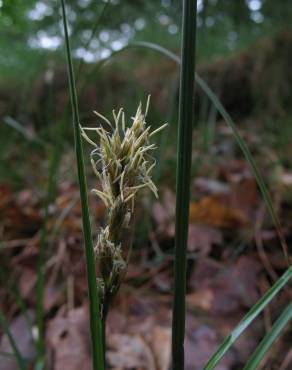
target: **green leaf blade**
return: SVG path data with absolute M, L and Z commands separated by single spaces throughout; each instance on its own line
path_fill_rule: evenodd
M 176 212 L 175 235 L 175 257 L 174 268 L 175 274 L 172 319 L 172 362 L 173 370 L 180 370 L 184 368 L 184 347 L 185 325 L 185 306 L 186 284 L 186 261 L 189 215 L 190 191 L 191 164 L 192 150 L 192 133 L 194 113 L 193 105 L 194 99 L 194 83 L 195 61 L 196 39 L 196 18 L 197 0 L 183 0 L 183 8 L 182 57 L 180 80 L 179 113 L 178 136 L 176 188 Z
M 292 303 L 290 303 L 282 313 L 276 321 L 269 332 L 265 336 L 256 349 L 253 354 L 245 365 L 244 370 L 255 370 L 258 366 L 268 351 L 279 336 L 287 324 L 292 318 Z
M 213 370 L 218 363 L 227 351 L 237 339 L 252 322 L 272 300 L 284 286 L 288 283 L 292 276 L 292 267 L 290 267 L 277 281 L 261 298 L 250 310 L 245 316 L 239 324 L 223 342 L 207 363 L 204 368 L 204 370 Z
M 84 157 L 80 131 L 80 127 L 78 105 L 71 52 L 68 32 L 65 5 L 65 0 L 61 0 L 61 1 L 67 58 L 69 82 L 73 121 L 75 147 L 80 194 L 82 214 L 83 230 L 85 245 L 85 251 L 87 271 L 87 279 L 89 298 L 90 324 L 91 333 L 93 370 L 105 370 L 105 359 L 103 342 L 102 337 L 102 325 L 96 280 L 95 265 L 95 261 L 92 238 L 88 204 L 87 187 L 84 164 Z

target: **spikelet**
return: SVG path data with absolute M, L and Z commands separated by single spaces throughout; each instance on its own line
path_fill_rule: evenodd
M 97 281 L 102 307 L 102 314 L 106 315 L 109 303 L 116 293 L 126 272 L 127 265 L 122 255 L 122 238 L 121 231 L 127 227 L 133 214 L 135 202 L 138 194 L 142 189 L 148 189 L 158 196 L 157 189 L 151 177 L 152 170 L 155 166 L 155 160 L 150 153 L 157 147 L 150 142 L 150 138 L 164 128 L 166 124 L 151 132 L 150 127 L 146 123 L 145 119 L 149 108 L 150 97 L 148 97 L 145 113 L 143 115 L 141 103 L 138 107 L 131 126 L 127 127 L 124 111 L 120 109 L 117 114 L 113 110 L 113 123 L 96 111 L 95 114 L 107 124 L 107 129 L 102 127 L 94 128 L 81 127 L 81 133 L 85 140 L 96 148 L 91 152 L 91 161 L 94 172 L 101 182 L 102 190 L 93 189 L 94 193 L 102 200 L 108 209 L 107 226 L 101 229 L 95 249 L 95 253 L 101 276 Z M 99 140 L 98 144 L 88 136 L 87 131 L 96 132 Z

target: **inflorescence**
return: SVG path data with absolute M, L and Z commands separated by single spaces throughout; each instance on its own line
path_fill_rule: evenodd
M 95 147 L 91 154 L 91 161 L 94 172 L 100 181 L 102 190 L 93 189 L 94 193 L 102 200 L 107 208 L 107 225 L 101 229 L 95 248 L 95 253 L 101 276 L 97 281 L 101 305 L 101 311 L 104 318 L 107 313 L 108 305 L 118 290 L 127 270 L 127 265 L 122 252 L 122 231 L 129 227 L 134 211 L 135 201 L 140 190 L 149 188 L 157 198 L 157 189 L 151 178 L 152 171 L 155 166 L 155 160 L 150 153 L 157 147 L 149 141 L 153 135 L 165 128 L 166 124 L 151 132 L 145 121 L 149 106 L 150 99 L 148 97 L 145 113 L 142 113 L 142 107 L 140 103 L 131 126 L 127 127 L 123 108 L 117 114 L 113 111 L 113 124 L 98 112 L 94 113 L 105 122 L 108 128 L 100 127 L 95 128 L 81 127 L 81 134 L 89 143 Z M 95 143 L 87 134 L 86 131 L 94 131 L 98 134 L 99 144 Z

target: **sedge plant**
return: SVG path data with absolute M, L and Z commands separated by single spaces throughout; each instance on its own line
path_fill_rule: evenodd
M 101 231 L 95 248 L 93 248 L 87 201 L 86 183 L 84 171 L 82 147 L 80 132 L 77 100 L 67 27 L 64 0 L 61 0 L 62 6 L 68 63 L 70 87 L 78 171 L 83 218 L 83 224 L 86 248 L 87 272 L 90 302 L 90 318 L 91 324 L 93 368 L 103 370 L 105 366 L 104 355 L 104 337 L 102 333 L 105 326 L 105 320 L 109 304 L 116 293 L 125 273 L 127 261 L 123 255 L 121 229 L 128 227 L 133 214 L 135 198 L 139 190 L 148 187 L 156 194 L 156 188 L 150 177 L 151 168 L 155 164 L 148 152 L 154 149 L 150 144 L 145 146 L 148 140 L 155 132 L 150 133 L 145 124 L 145 116 L 139 108 L 135 117 L 139 117 L 147 134 L 145 136 L 135 160 L 144 165 L 142 173 L 146 175 L 141 183 L 133 181 L 127 182 L 126 165 L 122 167 L 116 164 L 113 180 L 120 184 L 120 193 L 108 191 L 112 182 L 108 179 L 113 173 L 106 175 L 108 167 L 105 163 L 113 163 L 111 156 L 103 157 L 101 150 L 103 143 L 107 148 L 107 140 L 113 145 L 115 132 L 121 133 L 120 139 L 122 143 L 126 135 L 124 114 L 121 110 L 118 115 L 114 115 L 114 123 L 109 131 L 101 129 L 97 130 L 100 142 L 99 149 L 95 151 L 95 155 L 99 155 L 97 162 L 92 158 L 95 171 L 103 186 L 102 190 L 95 189 L 96 194 L 104 201 L 108 208 L 107 224 Z M 183 30 L 184 28 L 181 69 L 181 87 L 187 87 L 186 91 L 181 88 L 180 103 L 180 135 L 178 155 L 179 162 L 177 188 L 186 192 L 178 191 L 177 214 L 183 214 L 181 225 L 177 225 L 176 247 L 176 293 L 174 303 L 178 316 L 174 315 L 173 350 L 174 368 L 183 369 L 184 304 L 180 308 L 181 302 L 176 297 L 185 293 L 185 243 L 187 224 L 186 220 L 189 176 L 188 177 L 192 115 L 191 109 L 193 96 L 193 86 L 195 35 L 195 18 L 196 1 L 184 1 Z M 206 93 L 233 131 L 234 135 L 248 162 L 255 176 L 264 199 L 271 214 L 288 260 L 287 246 L 284 239 L 279 220 L 273 208 L 270 196 L 254 161 L 246 145 L 240 136 L 234 123 L 214 93 L 199 76 L 195 75 L 196 82 Z M 226 339 L 207 363 L 204 369 L 213 369 L 234 342 L 284 286 L 291 280 L 292 268 L 290 267 L 287 271 L 250 311 Z M 246 369 L 254 369 L 277 337 L 291 318 L 291 304 L 280 316 L 271 330 L 264 338 L 246 365 Z M 158 45 L 147 43 L 134 43 L 134 47 L 140 46 L 156 50 L 164 54 L 180 64 L 180 59 L 174 54 Z M 22 357 L 11 335 L 7 332 L 13 351 L 18 363 L 19 368 L 23 368 L 25 361 Z M 96 258 L 102 275 L 96 282 L 95 267 Z M 44 348 L 40 338 L 39 357 L 43 362 Z M 38 325 L 42 327 L 43 313 L 40 307 Z M 118 221 L 119 214 L 122 228 L 115 228 L 114 224 Z M 44 276 L 42 276 L 39 292 L 43 291 Z M 119 196 L 127 206 L 122 206 L 118 200 Z M 106 170 L 99 172 L 100 162 Z M 5 326 L 5 318 L 1 316 L 2 325 Z M 81 129 L 82 134 L 88 138 L 85 131 Z M 38 331 L 41 339 L 42 329 Z M 43 266 L 43 257 L 39 265 Z M 132 127 L 128 129 L 133 131 L 134 122 Z M 183 288 L 180 293 L 179 287 Z M 41 292 L 39 295 L 41 303 Z M 183 246 L 180 250 L 179 245 Z
M 273 207 L 271 197 L 255 162 L 248 148 L 242 138 L 235 124 L 215 94 L 200 76 L 196 74 L 194 69 L 196 9 L 196 1 L 184 0 L 182 60 L 170 51 L 158 45 L 148 42 L 132 43 L 99 63 L 102 65 L 115 55 L 131 47 L 144 47 L 160 52 L 181 65 L 181 76 L 178 159 L 177 188 L 177 212 L 176 239 L 175 286 L 172 351 L 173 357 L 173 368 L 181 370 L 184 368 L 184 351 L 183 347 L 185 318 L 185 295 L 186 245 L 188 218 L 190 156 L 191 152 L 191 137 L 194 79 L 197 84 L 206 94 L 232 130 L 234 136 L 246 159 L 257 182 L 264 200 L 274 222 L 285 255 L 288 261 L 288 249 L 283 234 L 279 219 Z M 109 194 L 106 187 L 101 190 L 96 189 L 96 193 L 108 206 L 108 225 L 102 230 L 95 248 L 95 255 L 98 259 L 101 272 L 105 267 L 98 282 L 98 289 L 99 307 L 101 315 L 105 316 L 108 304 L 116 292 L 123 276 L 126 262 L 121 255 L 121 246 L 113 243 L 109 236 L 109 227 L 112 216 L 113 208 L 110 204 Z M 292 266 L 286 271 L 267 292 L 250 310 L 238 325 L 223 342 L 205 366 L 204 370 L 214 369 L 227 351 L 238 338 L 259 315 L 284 286 L 290 282 L 292 275 Z M 268 350 L 276 337 L 291 318 L 291 309 L 289 305 L 283 312 L 271 330 L 265 337 L 246 366 L 251 369 L 256 367 L 259 361 Z M 111 258 L 105 258 L 104 252 L 106 248 L 114 252 Z M 94 167 L 98 177 L 103 176 L 96 167 L 98 163 L 94 162 Z M 98 133 L 101 139 L 109 135 L 105 133 Z M 113 276 L 119 276 L 120 281 L 114 281 Z M 121 118 L 118 113 L 113 119 Z M 129 202 L 134 196 L 130 199 L 124 198 Z M 105 319 L 102 324 L 104 330 Z
M 122 230 L 129 227 L 133 218 L 135 201 L 140 190 L 148 188 L 157 196 L 157 189 L 151 178 L 151 173 L 156 163 L 151 153 L 155 148 L 155 144 L 151 144 L 150 138 L 164 128 L 166 124 L 152 131 L 146 123 L 146 118 L 149 106 L 149 97 L 144 114 L 140 103 L 131 125 L 127 126 L 125 115 L 122 109 L 117 114 L 113 111 L 114 124 L 112 124 L 108 119 L 96 112 L 98 116 L 102 118 L 108 126 L 108 131 L 102 126 L 95 128 L 80 127 L 78 104 L 66 17 L 65 0 L 61 0 L 67 58 L 70 93 L 72 109 L 75 146 L 80 193 L 87 271 L 87 276 L 89 297 L 93 368 L 95 370 L 105 370 L 105 332 L 106 318 L 110 303 L 117 292 L 127 270 L 127 260 L 124 256 L 122 234 Z M 88 205 L 87 190 L 81 134 L 95 148 L 92 153 L 91 160 L 94 170 L 101 183 L 102 190 L 94 189 L 95 194 L 104 202 L 108 210 L 107 219 L 107 225 L 101 229 L 95 248 L 93 245 Z M 98 134 L 99 144 L 95 143 L 87 134 L 87 130 L 93 130 Z M 99 267 L 100 277 L 96 280 L 95 267 L 96 260 Z

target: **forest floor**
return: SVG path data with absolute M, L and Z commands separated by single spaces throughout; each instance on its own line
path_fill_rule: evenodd
M 211 155 L 194 150 L 194 163 L 200 159 L 200 166 L 192 180 L 191 188 L 190 221 L 188 247 L 188 269 L 186 343 L 186 370 L 200 370 L 225 336 L 231 331 L 247 311 L 284 271 L 287 265 L 276 233 L 252 175 L 245 161 L 235 154 L 232 136 L 219 121 L 218 128 L 220 139 L 213 144 Z M 166 172 L 162 179 L 159 201 L 152 201 L 147 193 L 142 197 L 137 210 L 134 246 L 125 280 L 109 314 L 107 329 L 107 361 L 110 369 L 123 370 L 129 369 L 168 370 L 170 362 L 174 232 L 175 212 L 175 194 L 165 180 L 168 176 Z M 87 290 L 78 187 L 74 178 L 68 176 L 74 156 L 69 152 L 61 167 L 67 168 L 67 179 L 58 185 L 55 199 L 50 203 L 46 247 L 46 273 L 44 299 L 46 338 L 46 351 L 49 368 L 56 370 L 86 370 L 91 368 Z M 23 356 L 33 363 L 36 351 L 30 324 L 35 329 L 37 262 L 44 218 L 43 195 L 27 188 L 16 192 L 8 185 L 3 183 L 0 187 L 1 249 L 1 284 L 0 293 L 1 309 L 9 323 L 9 327 Z M 260 318 L 242 335 L 217 368 L 221 370 L 241 369 L 251 352 L 291 297 L 291 291 L 288 287 L 273 301 Z M 270 165 L 264 155 L 256 159 L 261 162 L 266 179 L 277 178 L 273 182 L 269 181 L 275 206 L 283 224 L 283 229 L 288 242 L 292 237 L 292 202 L 289 194 L 292 184 L 292 172 Z M 291 331 L 286 330 L 262 365 L 262 369 L 290 370 L 292 361 L 291 342 Z M 105 208 L 101 202 L 90 196 L 94 235 L 95 239 L 105 214 Z M 0 370 L 11 370 L 18 369 L 15 360 L 9 357 L 1 357 Z M 1 352 L 12 352 L 7 337 L 3 333 L 0 345 Z M 256 142 L 256 137 L 241 131 L 250 142 Z M 220 157 L 213 154 L 222 151 L 223 146 L 225 151 Z M 270 156 L 275 155 L 269 147 Z M 261 146 L 261 154 L 266 152 Z

